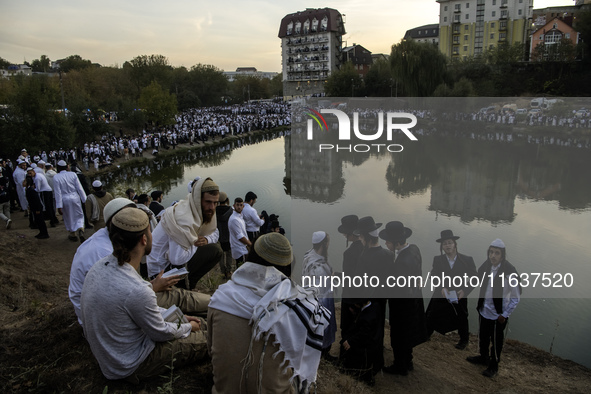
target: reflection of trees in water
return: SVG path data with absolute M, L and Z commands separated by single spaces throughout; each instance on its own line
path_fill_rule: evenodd
M 415 143 L 405 144 L 403 152 L 391 154 L 391 161 L 386 170 L 385 176 L 387 184 L 388 190 L 401 197 L 407 197 L 411 195 L 425 192 L 430 185 L 437 176 L 437 164 L 433 161 L 432 157 L 428 152 L 428 147 L 421 139 L 421 143 Z
M 126 165 L 113 172 L 103 174 L 99 177 L 107 185 L 107 189 L 117 196 L 124 196 L 125 189 L 132 188 L 139 194 L 144 193 L 149 193 L 154 190 L 160 190 L 167 194 L 183 180 L 185 166 L 197 164 L 206 168 L 215 167 L 221 165 L 231 157 L 233 149 L 272 140 L 285 135 L 285 131 L 273 131 L 252 136 L 248 135 L 237 139 L 227 139 L 219 141 L 214 145 L 201 146 L 196 145 L 189 150 L 181 150 L 178 154 L 157 157 L 150 161 Z

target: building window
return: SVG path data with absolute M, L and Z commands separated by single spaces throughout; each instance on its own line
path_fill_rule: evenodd
M 453 43 L 455 44 L 459 44 L 459 37 L 455 36 L 454 38 L 453 36 Z
M 469 8 L 470 3 L 466 3 L 466 8 Z
M 304 34 L 308 34 L 310 31 L 310 21 L 308 20 L 306 20 L 304 24 Z
M 566 39 L 570 39 L 570 33 L 565 33 L 565 37 Z
M 552 31 L 554 32 L 547 33 L 545 36 L 545 44 L 547 45 L 552 44 L 559 43 L 562 38 L 562 34 L 558 31 Z
M 287 35 L 291 35 L 293 32 L 293 22 L 290 22 L 287 27 Z
M 501 10 L 501 18 L 506 18 L 508 14 L 508 11 L 506 10 Z
M 463 49 L 465 53 L 468 49 L 468 46 L 466 45 L 464 45 Z
M 419 30 L 418 33 L 420 35 L 423 33 Z
M 444 22 L 447 22 L 447 17 L 442 18 L 444 19 Z
M 461 4 L 456 4 L 455 7 L 455 11 L 460 11 L 461 9 Z
M 455 15 L 454 18 L 454 22 L 460 22 L 460 15 Z
M 496 11 L 492 11 L 492 17 L 496 17 Z
M 448 6 L 444 6 L 444 11 L 447 12 L 448 10 Z
M 469 38 L 469 36 L 468 35 L 464 35 L 464 41 L 466 41 L 467 42 Z
M 491 51 L 494 47 L 494 46 L 492 43 L 490 46 L 489 44 L 489 49 L 491 49 Z
M 499 40 L 505 40 L 506 38 L 506 33 L 499 33 Z
M 523 4 L 523 0 L 519 0 L 520 5 L 522 2 Z
M 469 26 L 467 25 L 466 24 L 464 30 L 467 31 L 469 30 Z
M 326 16 L 322 19 L 321 24 L 321 31 L 327 31 L 328 19 Z
M 493 6 L 496 5 L 496 0 L 493 0 L 492 3 Z
M 518 15 L 522 15 L 522 11 L 520 8 L 518 11 Z
M 312 32 L 317 32 L 318 28 L 318 24 L 319 22 L 315 17 L 312 22 Z
M 301 22 L 298 21 L 295 26 L 295 34 L 300 34 L 301 32 Z
M 469 14 L 465 14 L 465 19 L 468 20 L 469 18 Z
M 495 27 L 495 22 L 492 22 L 491 25 L 491 29 L 494 29 Z
M 458 55 L 459 53 L 459 46 L 453 46 L 452 51 L 454 55 Z
M 490 35 L 490 39 L 494 39 L 494 33 L 491 33 Z

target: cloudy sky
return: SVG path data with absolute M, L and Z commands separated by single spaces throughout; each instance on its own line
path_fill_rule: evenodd
M 407 29 L 438 22 L 439 4 L 434 0 L 404 0 L 276 1 L 256 0 L 252 1 L 224 0 L 213 1 L 195 0 L 107 0 L 99 1 L 77 0 L 0 0 L 0 57 L 15 63 L 29 62 L 44 54 L 54 61 L 75 54 L 106 66 L 120 65 L 138 55 L 160 54 L 167 57 L 172 65 L 189 67 L 197 63 L 210 64 L 230 72 L 241 66 L 253 66 L 262 71 L 281 71 L 280 41 L 277 36 L 280 22 L 284 15 L 309 8 L 335 8 L 345 15 L 347 33 L 344 38 L 349 45 L 355 43 L 362 45 L 374 53 L 389 53 L 391 45 L 400 41 Z M 573 5 L 575 0 L 534 0 L 535 8 L 560 5 Z

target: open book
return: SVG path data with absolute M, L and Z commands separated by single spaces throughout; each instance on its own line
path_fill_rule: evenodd
M 176 275 L 182 276 L 181 277 L 182 280 L 183 276 L 188 274 L 189 273 L 185 267 L 180 268 L 182 269 L 174 268 L 166 272 L 162 275 L 162 278 L 165 278 Z
M 164 320 L 164 321 L 174 323 L 188 323 L 188 321 L 181 310 L 175 305 L 173 305 L 165 311 L 162 312 L 162 316 Z

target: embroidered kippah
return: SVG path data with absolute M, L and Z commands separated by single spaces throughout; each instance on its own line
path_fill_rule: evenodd
M 149 219 L 146 213 L 139 209 L 123 209 L 116 214 L 113 218 L 111 224 L 122 230 L 130 232 L 140 232 L 146 229 L 149 225 Z

